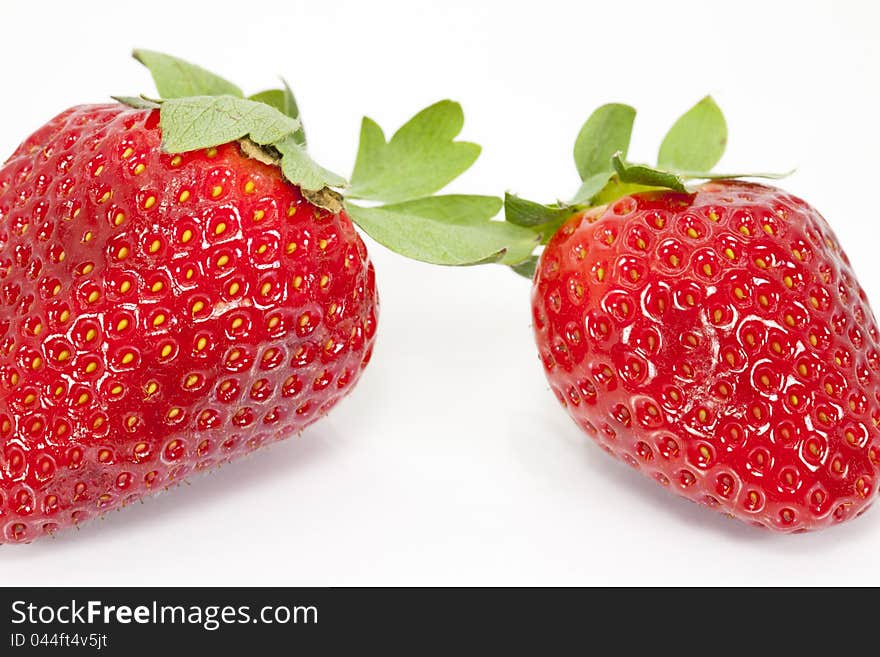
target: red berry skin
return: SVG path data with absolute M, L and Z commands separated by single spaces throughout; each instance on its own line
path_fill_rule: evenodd
M 236 143 L 179 155 L 162 154 L 158 111 L 130 109 L 121 105 L 96 105 L 68 109 L 31 136 L 0 169 L 0 542 L 25 542 L 104 513 L 210 467 L 302 430 L 320 417 L 352 389 L 371 355 L 378 311 L 374 272 L 364 245 L 344 212 L 333 214 L 312 205 L 275 168 L 244 156 Z
M 871 504 L 880 474 L 880 363 L 877 328 L 870 307 L 835 236 L 820 214 L 800 199 L 773 187 L 737 182 L 704 184 L 696 193 L 647 192 L 621 198 L 609 206 L 573 216 L 551 240 L 541 258 L 533 286 L 533 317 L 537 344 L 551 388 L 576 423 L 608 452 L 681 495 L 748 522 L 786 532 L 816 529 L 857 516 Z

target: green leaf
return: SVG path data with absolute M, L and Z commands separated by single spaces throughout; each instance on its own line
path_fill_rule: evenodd
M 360 145 L 351 181 L 348 197 L 393 203 L 415 199 L 435 193 L 470 167 L 480 154 L 480 147 L 472 143 L 455 141 L 463 126 L 464 116 L 459 104 L 445 99 L 421 111 L 397 131 L 387 143 L 382 129 L 371 119 L 363 118 Z
M 722 157 L 727 143 L 727 126 L 722 112 L 711 96 L 706 96 L 677 120 L 665 137 L 661 145 L 658 158 L 658 168 L 663 169 L 698 171 L 710 171 Z
M 167 152 L 176 153 L 217 146 L 247 136 L 259 144 L 274 144 L 295 133 L 300 126 L 299 122 L 262 103 L 228 96 L 195 96 L 165 100 L 162 106 L 161 121 L 164 148 Z
M 688 191 L 681 177 L 671 172 L 650 167 L 645 165 L 629 164 L 623 161 L 619 153 L 614 155 L 612 161 L 618 177 L 621 182 L 630 183 L 651 187 L 668 188 L 677 191 L 684 192 Z
M 505 220 L 515 225 L 532 228 L 563 221 L 570 216 L 575 210 L 568 206 L 559 206 L 545 205 L 524 199 L 510 193 L 506 193 L 504 198 Z
M 115 100 L 121 103 L 136 109 L 156 109 L 162 106 L 158 103 L 143 97 L 119 96 L 110 96 Z
M 434 264 L 457 266 L 499 262 L 505 264 L 515 264 L 527 259 L 537 245 L 538 237 L 533 231 L 504 222 L 491 220 L 501 207 L 501 200 L 493 197 L 449 195 L 425 198 L 379 207 L 364 207 L 347 203 L 347 210 L 353 221 L 371 237 L 391 250 L 410 258 Z
M 176 57 L 150 50 L 135 49 L 132 56 L 149 69 L 161 97 L 165 99 L 195 96 L 228 95 L 241 98 L 244 94 L 236 85 L 198 66 Z
M 636 113 L 634 108 L 621 104 L 606 104 L 595 110 L 583 125 L 577 137 L 574 148 L 574 157 L 581 179 L 585 181 L 594 176 L 608 172 L 609 176 L 612 172 L 611 157 L 617 152 L 621 152 L 625 158 L 628 149 L 634 120 Z
M 502 207 L 502 200 L 493 196 L 451 194 L 447 195 L 432 196 L 399 203 L 382 206 L 386 210 L 422 216 L 451 224 L 462 225 L 474 225 L 489 221 L 498 214 Z
M 308 191 L 318 191 L 326 187 L 341 186 L 345 184 L 344 178 L 316 164 L 298 142 L 297 133 L 300 127 L 299 121 L 283 114 L 276 109 L 260 102 L 226 96 L 197 96 L 188 98 L 170 99 L 163 102 L 160 114 L 164 150 L 171 153 L 183 152 L 213 147 L 247 137 L 256 144 L 274 149 L 280 157 L 280 162 L 269 153 L 253 154 L 272 164 L 279 164 L 284 175 L 290 182 Z
M 613 166 L 609 166 L 609 170 L 589 177 L 582 184 L 574 196 L 569 202 L 571 205 L 592 204 L 597 194 L 603 189 L 614 175 Z M 609 165 L 612 164 L 609 157 Z
M 294 133 L 297 143 L 304 147 L 308 146 L 305 133 L 297 103 L 292 91 L 286 81 L 282 77 L 283 89 L 270 89 L 250 96 L 249 99 L 266 104 L 280 111 L 284 114 L 301 122 L 298 132 Z
M 514 272 L 530 280 L 533 281 L 539 258 L 536 256 L 532 256 L 520 263 L 510 266 Z
M 315 162 L 298 142 L 296 132 L 283 141 L 273 144 L 282 157 L 280 165 L 285 178 L 306 190 L 317 191 L 325 187 L 343 187 L 346 183 L 346 179 L 326 169 Z

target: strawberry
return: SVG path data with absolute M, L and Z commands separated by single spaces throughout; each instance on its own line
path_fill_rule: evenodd
M 295 101 L 287 86 L 245 99 L 236 86 L 187 62 L 149 51 L 136 51 L 136 57 L 150 68 L 163 99 L 126 98 L 115 104 L 77 106 L 62 113 L 26 139 L 0 171 L 0 542 L 25 542 L 107 512 L 206 469 L 303 430 L 350 392 L 370 358 L 376 332 L 378 301 L 373 267 L 351 218 L 386 245 L 408 256 L 444 265 L 500 260 L 512 249 L 528 254 L 533 235 L 489 220 L 501 207 L 500 198 L 430 196 L 476 160 L 478 146 L 452 141 L 461 128 L 461 109 L 447 100 L 420 113 L 387 144 L 378 125 L 365 118 L 358 163 L 350 185 L 309 159 Z M 430 241 L 431 235 L 462 230 L 453 219 L 483 241 L 460 248 Z M 392 202 L 368 207 L 350 202 L 355 198 Z
M 550 386 L 567 412 L 605 451 L 681 495 L 752 524 L 787 532 L 816 529 L 860 515 L 872 503 L 880 476 L 880 340 L 873 314 L 846 256 L 824 218 L 806 202 L 780 189 L 707 173 L 720 156 L 727 135 L 720 109 L 707 97 L 678 121 L 663 143 L 658 168 L 627 164 L 624 159 L 634 112 L 625 106 L 605 106 L 585 124 L 575 153 L 580 165 L 588 153 L 610 155 L 604 170 L 581 171 L 584 185 L 575 203 L 544 207 L 508 196 L 508 219 L 543 227 L 552 234 L 533 275 L 532 303 L 536 342 Z M 687 189 L 686 178 L 719 178 Z

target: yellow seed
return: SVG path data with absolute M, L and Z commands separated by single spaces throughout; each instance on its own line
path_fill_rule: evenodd
M 152 208 L 155 204 L 156 203 L 156 199 L 155 197 L 151 195 L 146 200 L 144 204 L 144 209 L 148 209 Z
M 57 356 L 56 361 L 61 362 L 66 361 L 70 356 L 70 351 L 65 349 L 60 352 Z
M 294 206 L 290 206 L 287 211 L 287 213 L 286 213 L 288 217 L 293 217 L 298 209 Z
M 321 280 L 320 278 L 319 284 L 321 288 L 326 288 L 329 283 L 329 276 L 325 275 L 322 275 Z
M 321 250 L 325 250 L 329 242 L 325 239 L 321 239 L 318 244 L 318 245 Z
M 36 399 L 36 396 L 33 394 L 29 394 L 25 396 L 24 401 L 25 404 L 28 405 L 32 404 Z
M 121 155 L 122 159 L 127 159 L 132 155 L 134 151 L 131 147 L 127 147 Z
M 223 190 L 222 186 L 218 185 L 212 188 L 211 192 L 211 196 L 215 198 L 219 197 L 222 194 Z
M 739 299 L 741 299 L 745 298 L 745 294 L 741 287 L 737 287 L 735 289 L 734 287 L 734 292 L 735 296 Z
M 193 277 L 195 272 L 192 268 L 189 268 L 186 272 L 185 276 L 187 280 L 189 280 Z
M 762 294 L 758 296 L 758 300 L 761 305 L 765 307 L 769 306 L 769 301 L 766 295 Z
M 183 233 L 181 237 L 181 242 L 183 243 L 187 243 L 192 239 L 193 235 L 192 231 L 188 229 L 186 229 Z
M 630 271 L 630 277 L 633 282 L 637 281 L 639 278 L 639 274 L 637 270 L 633 269 L 631 270 Z
M 763 227 L 764 231 L 769 235 L 774 235 L 775 231 L 773 227 L 769 224 L 764 224 Z
M 268 321 L 268 328 L 272 329 L 276 328 L 280 323 L 280 318 L 277 316 L 272 316 Z M 333 314 L 334 310 L 331 310 L 330 313 Z M 335 308 L 335 304 L 331 307 Z
M 155 238 L 151 244 L 150 244 L 149 248 L 149 252 L 151 253 L 155 253 L 160 249 L 161 245 L 161 244 L 160 240 L 156 239 Z
M 86 366 L 85 371 L 88 373 L 92 373 L 97 370 L 97 363 L 94 361 L 90 361 Z
M 801 252 L 797 249 L 792 249 L 792 252 L 794 256 L 797 260 L 802 261 L 803 259 Z
M 40 368 L 42 364 L 42 359 L 38 356 L 33 359 L 33 360 L 31 364 L 32 369 L 36 370 Z
M 217 149 L 212 147 L 206 150 L 206 155 L 208 158 L 212 158 L 216 157 L 217 153 Z
M 597 271 L 597 278 L 600 283 L 604 280 L 605 273 L 604 268 L 600 267 L 599 267 Z
M 265 216 L 265 211 L 259 209 L 254 212 L 253 216 L 253 220 L 254 222 L 258 222 L 262 221 Z
M 757 258 L 754 262 L 755 262 L 755 265 L 761 269 L 766 269 L 767 265 L 765 260 L 761 258 Z
M 179 416 L 181 412 L 180 408 L 175 407 L 173 408 L 172 408 L 168 411 L 167 416 L 170 419 L 174 419 Z
M 293 280 L 292 284 L 295 289 L 299 289 L 301 285 L 303 280 L 302 276 L 295 276 Z
M 82 392 L 79 396 L 77 401 L 78 405 L 83 405 L 89 401 L 89 397 L 88 393 Z
M 204 302 L 203 302 L 199 300 L 194 303 L 192 307 L 192 314 L 194 315 L 203 310 L 205 305 Z
M 814 334 L 809 335 L 809 340 L 812 346 L 817 346 L 818 342 L 818 337 Z
M 98 199 L 98 203 L 102 204 L 103 203 L 110 199 L 112 195 L 112 191 L 107 191 Z
M 793 393 L 790 397 L 790 401 L 791 405 L 795 407 L 799 405 L 799 399 L 796 394 L 795 396 Z
M 308 314 L 304 314 L 300 317 L 299 322 L 300 327 L 304 327 L 309 324 L 310 319 Z
M 52 291 L 52 296 L 56 296 L 61 290 L 61 286 L 60 284 L 56 284 Z
M 818 309 L 820 304 L 819 303 L 818 299 L 814 296 L 810 298 L 810 302 L 813 307 L 817 309 Z
M 125 219 L 125 214 L 121 212 L 120 212 L 115 215 L 113 222 L 116 227 L 120 226 L 124 221 Z
M 119 250 L 117 254 L 117 259 L 120 260 L 127 258 L 129 251 L 128 247 L 124 246 L 119 249 Z
M 266 244 L 262 244 L 257 248 L 257 253 L 262 255 L 263 254 L 268 250 L 268 246 Z
M 699 447 L 699 451 L 704 460 L 705 460 L 709 461 L 711 454 L 709 450 L 706 446 L 702 445 Z
M 234 331 L 235 330 L 241 327 L 244 323 L 242 319 L 238 317 L 232 320 L 231 327 Z
M 158 384 L 154 381 L 150 381 L 145 388 L 145 392 L 149 395 L 151 395 L 155 393 L 158 389 Z
M 87 299 L 88 303 L 95 303 L 100 297 L 100 295 L 98 291 L 94 290 L 89 294 Z
M 189 199 L 191 194 L 189 190 L 184 190 L 180 193 L 179 197 L 179 201 L 180 203 L 184 203 Z
M 713 210 L 708 213 L 708 217 L 711 221 L 716 222 L 720 219 L 717 213 Z
M 734 252 L 730 247 L 726 248 L 724 252 L 727 257 L 732 260 L 735 259 L 735 254 Z
M 220 222 L 215 228 L 215 235 L 220 235 L 226 231 L 227 227 L 226 223 Z
M 241 355 L 239 350 L 238 349 L 234 349 L 229 355 L 228 359 L 230 362 L 238 360 L 240 356 Z
M 255 184 L 252 180 L 248 180 L 245 185 L 244 188 L 245 193 L 249 194 L 253 192 L 255 188 Z
M 694 239 L 698 238 L 699 234 L 693 227 L 689 227 L 687 231 L 688 236 Z
M 140 163 L 135 167 L 134 172 L 135 175 L 139 175 L 141 174 L 145 171 L 146 167 L 143 163 Z
M 676 255 L 672 254 L 674 255 L 670 255 L 669 260 L 670 264 L 674 267 L 678 267 L 680 263 L 680 258 Z
M 161 314 L 156 315 L 153 320 L 153 327 L 157 327 L 161 325 L 165 322 L 165 315 L 160 313 Z
M 97 416 L 93 421 L 93 429 L 98 429 L 103 425 L 105 420 L 102 416 Z
M 153 293 L 157 293 L 163 289 L 164 285 L 162 281 L 155 281 L 150 288 Z
M 216 263 L 218 267 L 225 267 L 228 263 L 230 259 L 228 255 L 222 255 L 217 259 Z
M 239 292 L 240 288 L 240 284 L 238 282 L 235 282 L 231 283 L 228 289 L 228 293 L 233 296 L 237 294 Z
M 185 382 L 185 387 L 188 387 L 186 388 L 192 387 L 197 383 L 199 379 L 197 375 L 193 374 L 192 374 L 187 377 L 187 378 Z
M 794 327 L 796 323 L 794 318 L 791 314 L 787 314 L 785 317 L 785 321 L 788 326 L 793 327 Z
M 117 324 L 116 328 L 117 332 L 121 332 L 125 330 L 129 325 L 129 320 L 126 318 L 122 318 Z
M 703 265 L 703 273 L 707 276 L 711 276 L 712 274 L 712 269 L 711 267 L 708 263 Z
M 177 156 L 173 157 L 170 163 L 172 167 L 176 167 L 179 166 L 182 162 L 182 157 L 179 155 L 175 155 Z
M 285 250 L 286 254 L 291 254 L 295 252 L 297 248 L 297 244 L 293 242 L 289 242 L 291 243 L 288 243 Z
M 705 423 L 707 418 L 707 413 L 706 409 L 705 409 L 700 408 L 698 412 L 698 417 L 700 421 L 700 422 Z
M 130 352 L 126 352 L 123 356 L 121 360 L 122 364 L 127 364 L 131 363 L 134 359 L 134 354 Z
M 200 337 L 197 342 L 196 345 L 196 350 L 198 351 L 202 351 L 207 345 L 207 339 L 204 337 Z
M 785 276 L 783 280 L 783 281 L 786 286 L 786 287 L 791 288 L 793 287 L 793 279 L 789 276 Z
M 750 236 L 752 234 L 751 233 L 748 227 L 744 226 L 740 226 L 739 230 L 742 234 L 746 236 Z

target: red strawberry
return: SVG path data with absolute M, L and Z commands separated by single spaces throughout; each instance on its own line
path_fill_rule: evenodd
M 833 232 L 818 212 L 800 199 L 773 187 L 728 180 L 704 184 L 693 191 L 656 190 L 623 195 L 607 204 L 576 213 L 554 234 L 542 255 L 534 280 L 532 299 L 536 341 L 551 388 L 577 424 L 611 454 L 681 495 L 746 521 L 784 531 L 815 529 L 859 515 L 872 503 L 880 474 L 880 336 L 868 302 Z M 644 175 L 640 179 L 617 157 L 618 174 L 605 193 L 612 196 L 621 179 L 652 184 Z
M 214 101 L 194 92 L 195 99 L 167 100 L 160 109 L 136 109 L 122 104 L 81 106 L 62 113 L 26 140 L 0 170 L 0 541 L 27 541 L 102 513 L 210 467 L 297 432 L 317 420 L 353 388 L 370 357 L 376 330 L 377 298 L 373 268 L 339 196 L 320 185 L 305 188 L 310 175 L 336 185 L 336 179 L 306 159 L 298 122 L 261 103 L 237 99 L 226 87 L 214 99 L 263 117 L 220 143 L 165 152 L 162 147 L 193 133 L 197 142 L 231 120 L 218 114 L 210 124 L 194 120 L 175 127 L 175 112 Z M 159 88 L 175 83 L 154 69 L 168 59 L 154 53 L 139 54 L 153 66 Z M 265 124 L 290 126 L 270 140 L 260 137 Z M 288 176 L 288 160 L 294 160 L 302 179 Z M 354 181 L 369 179 L 369 160 Z M 236 139 L 249 135 L 264 147 Z M 349 203 L 349 212 L 367 211 Z

